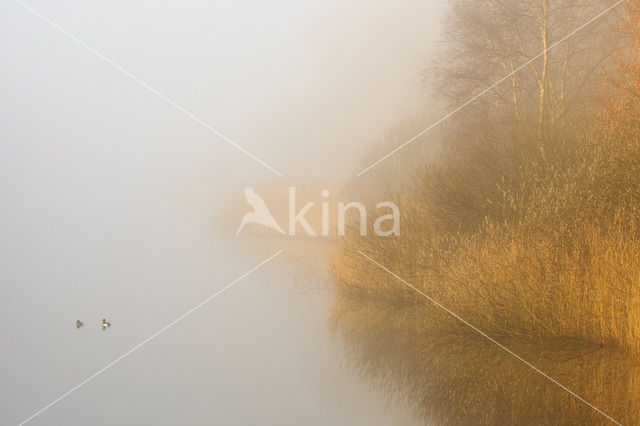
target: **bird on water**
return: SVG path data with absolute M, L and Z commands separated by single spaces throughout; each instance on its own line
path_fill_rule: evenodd
M 107 330 L 105 329 L 111 326 L 111 323 L 107 321 L 103 317 L 102 322 L 102 329 L 105 330 Z

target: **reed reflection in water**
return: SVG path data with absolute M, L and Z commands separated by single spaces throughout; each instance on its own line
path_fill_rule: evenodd
M 371 297 L 358 297 L 343 294 L 337 297 L 332 312 L 333 331 L 345 342 L 349 352 L 348 365 L 366 381 L 386 392 L 398 403 L 409 405 L 416 415 L 427 424 L 613 424 L 608 419 L 493 343 L 465 326 L 455 329 L 438 326 L 438 316 L 443 320 L 440 324 L 450 324 L 448 315 L 425 300 L 416 299 L 414 303 L 390 303 Z M 500 342 L 622 424 L 635 424 L 640 417 L 640 363 L 617 351 L 569 339 L 528 342 L 524 339 L 511 338 Z

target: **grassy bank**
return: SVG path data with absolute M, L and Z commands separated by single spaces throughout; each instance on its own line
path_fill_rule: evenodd
M 626 5 L 623 29 L 613 38 L 625 48 L 596 57 L 579 57 L 605 64 L 596 75 L 590 74 L 590 88 L 574 87 L 583 97 L 567 111 L 555 89 L 571 82 L 559 56 L 532 67 L 533 75 L 551 74 L 550 80 L 514 77 L 511 94 L 507 85 L 450 121 L 440 138 L 442 149 L 435 159 L 430 158 L 392 189 L 387 185 L 371 198 L 394 199 L 401 207 L 401 236 L 389 238 L 359 236 L 356 222 L 346 237 L 335 239 L 330 250 L 329 267 L 336 287 L 332 322 L 337 333 L 352 349 L 354 367 L 394 394 L 407 396 L 422 417 L 446 423 L 555 423 L 582 424 L 607 421 L 602 415 L 574 399 L 560 400 L 542 377 L 361 255 L 360 250 L 488 335 L 517 352 L 591 402 L 609 408 L 620 422 L 632 422 L 638 418 L 637 365 L 640 355 L 640 106 L 640 6 L 633 2 Z M 477 83 L 465 73 L 483 65 L 479 59 L 476 63 L 455 63 L 441 73 L 449 86 L 444 95 Z M 513 21 L 480 8 L 470 29 L 508 27 Z M 393 167 L 380 166 L 366 177 L 371 182 L 389 182 L 403 159 L 395 157 Z M 452 39 L 451 55 L 480 48 L 475 39 Z M 509 41 L 489 36 L 488 43 L 511 53 Z M 468 20 L 467 10 L 454 1 L 452 12 Z M 492 71 L 492 50 L 486 52 L 487 72 Z M 612 35 L 604 30 L 598 33 L 606 39 Z
M 629 122 L 622 126 L 610 126 L 605 119 L 583 134 L 568 134 L 544 141 L 533 136 L 504 138 L 500 144 L 479 139 L 447 152 L 420 173 L 415 185 L 382 195 L 393 198 L 401 207 L 401 236 L 393 238 L 361 237 L 355 222 L 347 237 L 337 238 L 331 246 L 329 263 L 335 290 L 332 323 L 336 332 L 351 350 L 352 367 L 396 398 L 407 399 L 422 419 L 452 424 L 534 423 L 539 424 L 605 424 L 606 418 L 580 402 L 359 254 L 360 250 L 484 332 L 511 349 L 623 423 L 633 422 L 639 416 L 640 398 L 638 390 L 640 344 L 640 122 Z
M 336 241 L 331 252 L 331 270 L 336 284 L 337 298 L 368 298 L 389 304 L 429 303 L 414 292 L 357 253 L 356 249 L 361 250 L 490 335 L 497 337 L 520 337 L 536 341 L 564 337 L 581 340 L 586 343 L 620 348 L 636 358 L 640 357 L 640 156 L 640 127 L 630 123 L 623 131 L 603 125 L 584 135 L 567 135 L 545 142 L 531 136 L 512 138 L 510 143 L 495 144 L 478 139 L 462 151 L 455 149 L 447 153 L 424 173 L 422 180 L 414 188 L 403 188 L 401 237 L 391 239 L 356 236 L 355 229 L 349 238 Z M 455 329 L 461 325 L 452 319 L 447 326 Z

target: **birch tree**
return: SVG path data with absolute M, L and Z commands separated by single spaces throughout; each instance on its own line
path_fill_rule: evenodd
M 507 79 L 465 109 L 464 117 L 472 124 L 477 124 L 479 120 L 498 126 L 507 124 L 534 129 L 540 139 L 553 129 L 564 128 L 569 123 L 583 123 L 596 114 L 604 89 L 602 81 L 619 44 L 616 29 L 618 14 L 614 11 L 581 28 L 610 5 L 604 0 L 488 0 L 481 2 L 474 0 L 453 0 L 445 21 L 444 52 L 430 71 L 435 78 L 437 92 L 443 96 L 450 108 L 457 107 L 507 75 Z

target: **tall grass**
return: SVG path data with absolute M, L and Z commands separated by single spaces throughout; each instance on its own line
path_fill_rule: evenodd
M 640 160 L 640 126 L 636 121 L 621 129 L 600 125 L 583 135 L 566 132 L 544 140 L 522 132 L 501 135 L 487 134 L 451 146 L 435 164 L 426 167 L 417 186 L 404 188 L 397 197 L 403 211 L 401 238 L 357 237 L 355 231 L 334 243 L 330 256 L 330 265 L 337 291 L 336 317 L 348 299 L 365 300 L 391 307 L 429 302 L 357 253 L 356 249 L 361 250 L 487 333 L 497 338 L 521 338 L 544 345 L 544 341 L 565 337 L 591 344 L 618 348 L 640 359 Z M 449 327 L 454 334 L 461 325 L 456 319 L 438 319 L 431 327 L 440 329 Z
M 638 60 L 625 58 L 617 67 L 618 85 L 598 87 L 599 75 L 592 74 L 584 100 L 567 115 L 541 124 L 545 114 L 510 115 L 498 92 L 448 121 L 445 133 L 438 138 L 443 148 L 439 156 L 407 174 L 402 167 L 387 168 L 382 164 L 367 174 L 367 182 L 381 183 L 382 193 L 369 192 L 375 198 L 393 199 L 401 208 L 401 237 L 359 236 L 356 222 L 346 236 L 332 242 L 328 264 L 336 287 L 332 321 L 335 330 L 352 350 L 352 366 L 397 397 L 406 398 L 422 418 L 457 424 L 595 424 L 608 422 L 605 417 L 567 393 L 359 254 L 360 250 L 485 333 L 514 351 L 624 424 L 635 423 L 640 416 L 639 380 L 640 340 L 640 112 L 638 100 Z M 451 75 L 464 85 L 478 85 L 467 73 L 447 72 L 444 89 L 451 89 Z M 454 46 L 469 41 L 475 50 L 475 37 L 452 38 Z M 606 107 L 592 93 L 611 92 Z M 462 64 L 463 71 L 476 72 L 476 64 Z M 469 58 L 453 48 L 454 57 Z M 404 180 L 391 179 L 395 173 L 402 173 Z M 395 166 L 404 162 L 399 156 L 393 159 Z M 637 34 L 637 18 L 630 27 Z M 623 45 L 628 40 L 614 36 Z M 594 111 L 604 111 L 596 120 Z M 614 54 L 614 47 L 602 59 Z M 393 189 L 389 182 L 401 182 Z M 406 164 L 415 164 L 415 156 Z
M 508 347 L 621 422 L 634 423 L 640 415 L 640 368 L 640 187 L 640 119 L 611 127 L 603 120 L 584 132 L 563 132 L 545 140 L 521 131 L 481 133 L 474 138 L 451 142 L 449 149 L 414 176 L 414 183 L 379 195 L 393 198 L 401 207 L 401 236 L 395 238 L 361 237 L 355 222 L 347 235 L 332 242 L 328 263 L 336 289 L 331 323 L 351 349 L 353 367 L 397 398 L 406 399 L 422 419 L 451 424 L 605 424 L 608 420 L 481 336 L 358 253 L 362 251 L 493 338 Z

